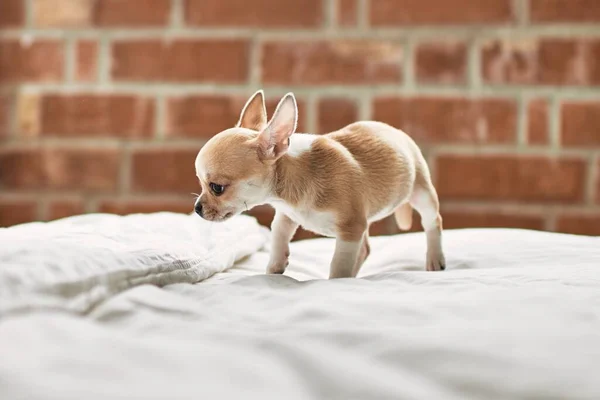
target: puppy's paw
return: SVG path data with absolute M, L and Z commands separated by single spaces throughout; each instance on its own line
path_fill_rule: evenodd
M 426 260 L 426 271 L 436 271 L 445 270 L 446 266 L 445 258 L 443 252 L 439 251 L 432 251 L 427 253 Z
M 289 264 L 289 261 L 287 257 L 285 259 L 274 261 L 269 262 L 269 263 L 266 269 L 267 274 L 282 274 L 286 271 L 285 270 Z

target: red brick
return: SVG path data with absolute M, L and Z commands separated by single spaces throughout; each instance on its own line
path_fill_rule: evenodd
M 124 81 L 152 81 L 185 82 L 241 83 L 247 81 L 249 66 L 249 41 L 239 39 L 182 39 L 169 42 L 157 40 L 142 40 L 120 41 L 115 42 L 112 48 L 113 66 L 111 74 L 115 80 Z
M 429 25 L 490 24 L 504 24 L 513 21 L 513 12 L 510 0 L 383 0 L 370 0 L 370 21 L 373 26 Z
M 37 204 L 33 201 L 14 200 L 4 199 L 0 199 L 0 227 L 7 227 L 24 223 L 32 222 L 37 220 Z
M 110 27 L 125 27 L 130 28 L 160 26 L 168 25 L 169 20 L 171 0 L 137 0 L 133 2 L 121 0 L 33 0 L 33 22 L 36 27 L 74 28 L 91 26 Z
M 339 26 L 348 27 L 352 27 L 357 25 L 358 21 L 358 0 L 337 0 L 337 22 Z
M 116 189 L 118 180 L 120 160 L 120 152 L 115 149 L 46 148 L 42 149 L 33 149 L 6 150 L 0 153 L 0 185 L 6 188 L 23 189 L 76 189 L 110 191 Z
M 48 212 L 47 219 L 52 220 L 60 219 L 72 216 L 84 214 L 85 211 L 83 201 L 79 200 L 71 200 L 67 199 L 65 200 L 59 200 L 53 201 L 49 204 L 48 208 Z
M 8 96 L 0 96 L 0 139 L 8 135 L 10 128 L 9 123 L 10 125 L 10 101 Z
M 564 233 L 583 235 L 600 236 L 600 214 L 586 215 L 580 214 L 578 215 L 563 215 L 558 218 L 556 231 Z
M 481 228 L 514 228 L 536 230 L 545 230 L 545 221 L 543 217 L 538 215 L 533 215 L 513 214 L 504 212 L 490 211 L 444 211 L 443 208 L 441 213 L 443 220 L 443 225 L 444 229 Z
M 545 99 L 534 99 L 529 102 L 527 108 L 527 129 L 528 143 L 535 145 L 544 145 L 549 143 L 549 118 L 548 101 Z
M 589 147 L 600 146 L 600 102 L 564 102 L 561 107 L 561 141 L 563 146 L 574 147 L 578 146 L 583 147 Z
M 0 40 L 0 83 L 18 83 L 28 81 L 35 81 L 43 82 L 60 81 L 63 77 L 63 46 L 61 42 L 52 40 L 37 40 L 30 44 L 16 40 Z
M 132 176 L 131 180 L 134 191 L 143 192 L 171 192 L 185 195 L 199 190 L 200 186 L 195 175 L 194 164 L 199 148 L 181 149 L 169 149 L 162 147 L 161 148 L 140 150 L 133 154 L 132 165 Z
M 517 156 L 486 155 L 474 156 L 443 155 L 436 158 L 436 188 L 442 201 L 451 199 L 468 200 L 492 200 L 554 202 L 569 203 L 579 202 L 583 200 L 585 187 L 587 163 L 579 159 L 533 157 Z
M 530 7 L 529 14 L 531 22 L 581 22 L 585 23 L 592 22 L 600 22 L 600 3 L 596 0 L 530 0 Z
M 596 192 L 595 199 L 596 203 L 600 204 L 600 159 L 597 163 L 596 168 Z
M 560 39 L 546 38 L 548 39 L 528 39 L 508 41 L 492 41 L 484 46 L 482 52 L 482 72 L 484 81 L 493 84 L 533 84 L 556 85 L 600 85 L 600 65 L 597 61 L 600 57 L 600 39 L 572 39 L 568 38 Z
M 134 5 L 130 2 L 121 0 L 100 0 L 95 7 L 94 24 L 98 26 L 107 27 L 113 27 L 118 26 L 130 28 L 133 27 L 158 26 L 163 26 L 168 24 L 171 4 L 171 0 L 136 0 Z
M 23 0 L 2 0 L 2 12 L 0 12 L 0 28 L 18 27 L 24 25 L 25 15 L 25 6 Z
M 357 105 L 355 101 L 339 98 L 327 98 L 319 101 L 318 106 L 318 123 L 317 132 L 322 133 L 328 133 L 340 129 L 349 124 L 357 121 L 358 115 Z
M 233 127 L 238 120 L 242 108 L 244 104 L 236 98 L 228 96 L 218 96 L 206 95 L 208 96 L 177 97 L 168 99 L 167 104 L 167 124 L 166 131 L 169 136 L 198 137 L 209 138 L 217 133 L 225 129 Z
M 465 82 L 466 78 L 467 50 L 466 44 L 461 42 L 445 42 L 439 41 L 422 43 L 417 47 L 416 54 L 416 77 L 418 82 L 425 83 L 433 83 L 456 84 Z
M 108 95 L 60 95 L 43 96 L 40 107 L 41 129 L 43 135 L 53 135 L 67 137 L 80 136 L 93 137 L 106 136 L 135 138 L 152 136 L 154 122 L 154 100 L 147 97 L 114 94 Z
M 94 7 L 97 3 L 96 0 L 32 0 L 32 20 L 34 26 L 44 28 L 50 27 L 63 28 L 78 28 L 88 26 L 92 24 Z
M 194 199 L 190 196 L 190 201 L 164 200 L 159 199 L 141 200 L 108 200 L 104 201 L 99 204 L 99 212 L 122 215 L 141 213 L 172 212 L 177 213 L 183 213 L 188 214 L 193 212 L 194 204 Z
M 515 101 L 506 99 L 493 99 L 489 98 L 481 99 L 422 97 L 410 98 L 386 98 L 382 97 L 375 99 L 373 107 L 374 119 L 388 123 L 404 131 L 419 142 L 432 143 L 514 143 L 516 136 L 516 121 L 517 107 Z
M 322 24 L 323 16 L 322 0 L 254 0 L 250 2 L 246 0 L 186 0 L 186 22 L 191 25 L 198 25 L 208 27 L 226 26 L 231 27 L 285 28 L 302 28 L 317 27 Z
M 402 80 L 401 71 L 403 56 L 402 43 L 393 41 L 344 40 L 346 41 L 293 41 L 267 42 L 263 45 L 262 54 L 262 81 L 267 84 L 277 84 L 281 85 L 294 84 L 310 85 L 331 84 L 361 85 L 368 84 L 398 83 Z
M 98 73 L 98 45 L 96 41 L 90 40 L 82 40 L 77 43 L 76 70 L 76 79 L 79 81 L 85 81 L 87 82 L 96 81 Z
M 210 95 L 201 95 L 203 96 L 174 97 L 167 100 L 167 124 L 166 131 L 168 135 L 176 137 L 190 137 L 209 138 L 223 130 L 233 127 L 238 121 L 242 109 L 247 99 L 242 96 Z M 298 131 L 302 131 L 305 125 L 306 116 L 304 100 L 297 99 L 299 111 Z M 280 98 L 268 98 L 266 104 L 268 115 L 272 115 Z

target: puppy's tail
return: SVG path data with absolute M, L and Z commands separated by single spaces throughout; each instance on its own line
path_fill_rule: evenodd
M 412 221 L 413 211 L 411 206 L 408 202 L 401 205 L 395 209 L 394 214 L 396 222 L 399 228 L 406 231 L 410 229 L 412 225 Z

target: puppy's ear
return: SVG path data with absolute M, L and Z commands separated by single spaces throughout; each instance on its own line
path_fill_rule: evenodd
M 267 115 L 264 98 L 264 94 L 262 90 L 257 90 L 249 99 L 242 110 L 239 121 L 235 126 L 259 131 L 263 130 L 267 123 Z
M 257 139 L 259 147 L 259 156 L 265 160 L 275 160 L 282 156 L 288 149 L 290 136 L 296 131 L 298 115 L 296 100 L 292 93 L 287 93 L 279 103 L 271 119 L 268 124 L 260 133 Z

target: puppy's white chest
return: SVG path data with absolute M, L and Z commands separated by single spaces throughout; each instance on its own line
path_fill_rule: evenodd
M 336 237 L 336 223 L 334 214 L 330 212 L 316 211 L 302 209 L 293 207 L 283 202 L 279 202 L 271 204 L 278 212 L 282 212 L 305 229 L 319 234 L 325 236 Z

